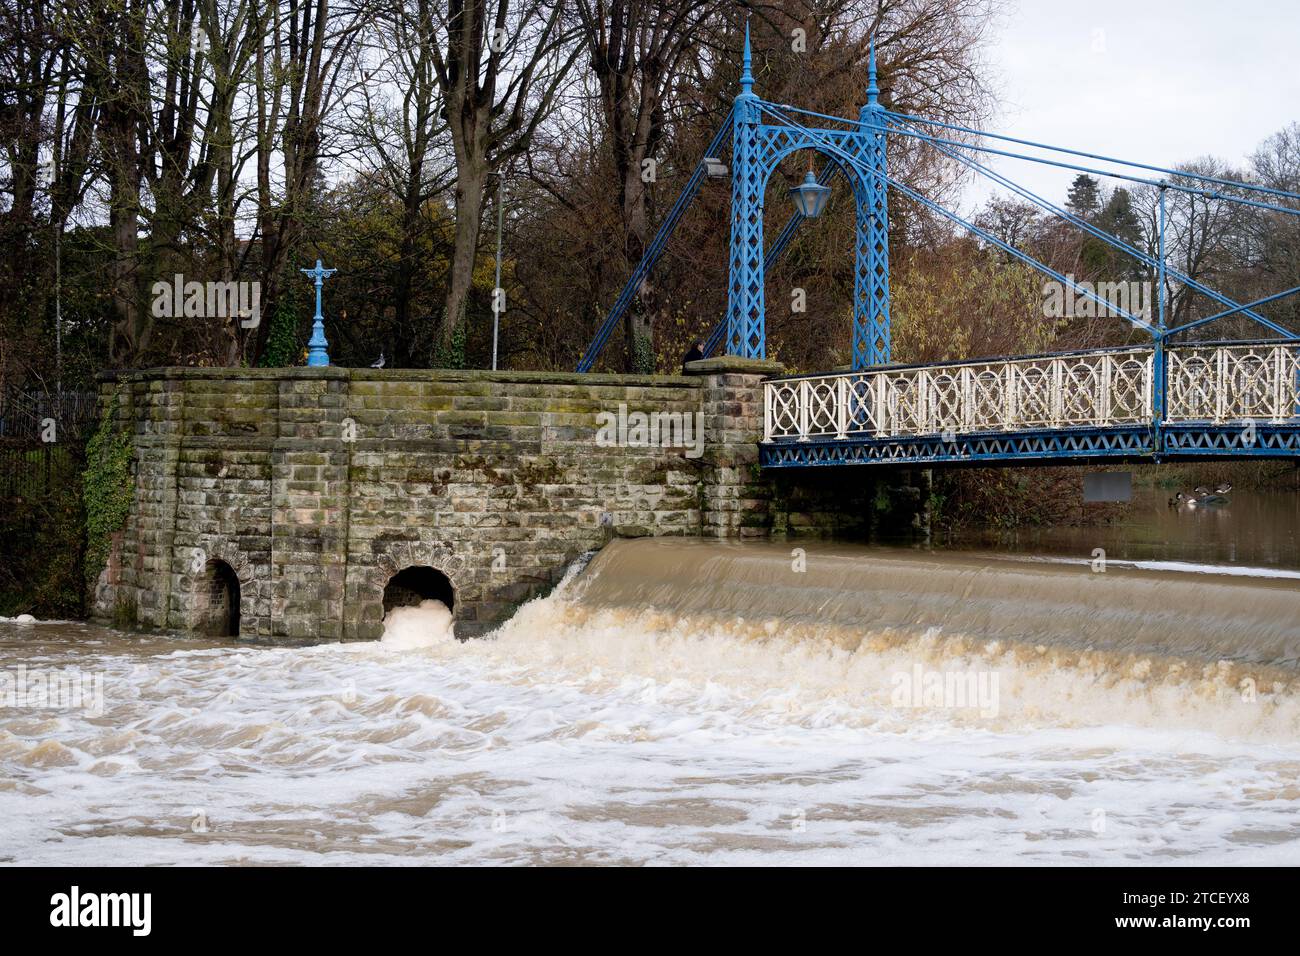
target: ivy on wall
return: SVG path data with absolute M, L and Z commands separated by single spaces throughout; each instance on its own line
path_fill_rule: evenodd
M 121 390 L 120 386 L 111 404 L 105 408 L 97 429 L 88 442 L 86 452 L 87 466 L 83 478 L 83 499 L 85 507 L 87 542 L 85 569 L 88 585 L 92 587 L 108 560 L 113 535 L 124 526 L 130 511 L 134 488 L 130 467 L 135 444 L 131 432 L 118 421 L 117 412 L 121 404 Z
M 458 369 L 466 368 L 467 323 L 462 322 L 453 331 L 451 342 L 445 345 L 441 343 L 435 346 L 433 366 L 437 368 Z
M 639 334 L 635 336 L 633 350 L 633 371 L 637 374 L 654 374 L 656 370 L 656 359 L 652 339 L 646 335 Z
M 301 348 L 299 343 L 298 326 L 299 322 L 296 305 L 289 296 L 282 296 L 277 302 L 270 321 L 267 343 L 259 363 L 259 367 L 284 367 L 293 366 L 298 358 Z

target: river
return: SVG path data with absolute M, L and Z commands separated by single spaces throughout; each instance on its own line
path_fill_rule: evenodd
M 432 633 L 426 646 L 402 649 L 382 644 L 273 648 L 121 633 L 83 623 L 0 623 L 0 675 L 29 696 L 0 706 L 0 862 L 57 864 L 280 863 L 990 864 L 1300 863 L 1300 589 L 1294 497 L 1253 505 L 1235 499 L 1228 518 L 1151 508 L 1160 527 L 1055 532 L 1036 541 L 955 552 L 808 543 L 740 545 L 662 539 L 615 543 L 550 597 L 532 602 L 491 638 L 463 643 Z M 54 674 L 85 691 L 71 706 L 30 696 Z M 1206 573 L 1205 565 L 1230 565 L 1238 574 Z

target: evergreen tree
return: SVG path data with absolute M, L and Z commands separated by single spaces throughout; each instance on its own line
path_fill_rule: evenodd
M 1099 185 L 1097 180 L 1085 174 L 1079 174 L 1075 178 L 1070 188 L 1067 198 L 1066 206 L 1074 215 L 1091 222 L 1101 208 Z
M 1132 202 L 1131 194 L 1125 188 L 1118 188 L 1112 194 L 1101 213 L 1096 224 L 1100 228 L 1132 245 L 1137 245 L 1141 237 L 1140 223 Z
M 1140 222 L 1133 205 L 1131 194 L 1125 188 L 1117 188 L 1111 195 L 1097 218 L 1096 227 L 1135 247 L 1139 247 L 1142 236 Z M 1107 244 L 1103 244 L 1105 248 L 1104 274 L 1115 280 L 1124 279 L 1135 280 L 1140 279 L 1146 274 L 1145 269 L 1133 256 Z

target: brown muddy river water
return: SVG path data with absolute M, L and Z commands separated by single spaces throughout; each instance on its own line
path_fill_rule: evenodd
M 1300 562 L 1294 497 L 1261 504 L 1257 518 L 1189 517 L 1153 507 L 1155 526 L 1020 542 L 1020 553 L 936 552 L 809 543 L 740 545 L 663 539 L 616 542 L 551 597 L 531 603 L 491 638 L 460 644 L 430 623 L 425 645 L 401 650 L 385 644 L 273 648 L 124 634 L 80 624 L 0 622 L 0 768 L 0 863 L 732 863 L 989 864 L 1300 863 Z M 1107 549 L 1106 570 L 1092 565 L 1094 547 Z

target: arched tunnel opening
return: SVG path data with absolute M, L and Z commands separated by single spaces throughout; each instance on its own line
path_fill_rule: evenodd
M 454 589 L 448 577 L 436 569 L 426 566 L 410 566 L 401 570 L 390 579 L 384 589 L 383 602 L 385 617 L 396 607 L 418 606 L 422 600 L 433 599 L 441 601 L 449 610 L 454 612 L 455 598 Z
M 212 637 L 238 637 L 240 632 L 240 605 L 241 593 L 239 579 L 230 564 L 220 560 L 210 560 L 206 565 L 198 596 L 198 624 L 196 629 L 202 634 Z

